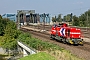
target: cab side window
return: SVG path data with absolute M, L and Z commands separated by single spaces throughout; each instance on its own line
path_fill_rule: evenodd
M 57 25 L 55 25 L 57 24 L 53 25 L 54 29 Z

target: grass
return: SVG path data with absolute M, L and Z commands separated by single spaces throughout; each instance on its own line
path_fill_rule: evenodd
M 55 58 L 47 53 L 43 52 L 39 52 L 39 53 L 27 56 L 20 59 L 18 60 L 57 60 Z
M 56 51 L 46 51 L 40 52 L 36 54 L 31 55 L 18 59 L 21 60 L 85 60 L 80 58 L 79 58 L 76 56 L 72 54 L 68 51 L 67 50 L 63 50 L 62 52 L 58 50 L 54 50 Z
M 21 58 L 21 60 L 23 59 L 23 60 L 28 60 L 28 59 L 30 60 L 30 59 L 33 60 L 34 59 L 35 60 L 36 59 L 36 60 L 40 60 L 41 59 L 41 60 L 53 60 L 50 58 L 50 56 L 47 55 L 50 54 L 51 56 L 54 56 L 56 58 L 56 60 L 85 60 L 78 57 L 70 53 L 70 52 L 64 49 L 57 45 L 56 44 L 53 44 L 49 42 L 46 42 L 36 38 L 30 37 L 28 35 L 25 35 L 25 37 L 23 37 L 24 35 L 20 36 L 22 38 L 18 40 L 21 40 L 23 43 L 27 44 L 28 46 L 33 48 L 39 51 L 43 51 L 46 52 L 46 53 L 43 53 L 42 52 L 38 54 L 32 55 L 30 56 L 30 55 L 24 58 Z M 46 55 L 46 53 L 49 53 Z M 37 56 L 39 56 L 37 57 Z M 43 57 L 43 56 L 45 56 Z M 40 57 L 40 59 L 39 58 Z M 31 58 L 29 59 L 29 58 Z M 23 38 L 22 37 L 23 37 Z M 41 59 L 42 58 L 42 59 Z
M 53 56 L 58 60 L 85 60 L 83 59 L 82 59 L 70 53 L 69 51 L 65 50 L 61 51 L 57 50 L 49 52 L 48 53 Z

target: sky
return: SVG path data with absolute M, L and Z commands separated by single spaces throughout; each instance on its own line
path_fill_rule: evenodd
M 79 15 L 84 13 L 84 12 L 89 10 L 90 8 L 90 0 L 0 0 L 0 13 L 1 15 L 7 13 L 13 13 L 17 14 L 17 10 L 35 10 L 35 12 L 40 14 L 45 13 L 49 13 L 51 15 L 55 15 L 62 14 L 62 16 L 65 15 L 72 13 L 74 14 L 72 15 L 76 15 L 79 16 Z

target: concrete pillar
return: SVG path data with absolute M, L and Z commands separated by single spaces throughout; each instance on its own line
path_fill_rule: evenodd
M 17 20 L 17 27 L 19 30 L 21 26 L 20 23 L 20 14 L 18 12 L 17 17 L 18 17 Z
M 30 19 L 29 23 L 31 23 L 31 13 L 30 15 Z
M 33 20 L 33 26 L 34 24 L 34 16 L 32 16 Z
M 23 57 L 28 56 L 28 54 L 24 48 L 23 51 Z
M 48 26 L 48 17 L 46 15 L 46 23 Z
M 36 54 L 36 51 L 35 53 L 32 49 L 30 52 L 30 54 Z
M 26 20 L 26 13 L 23 14 L 24 25 L 27 25 Z

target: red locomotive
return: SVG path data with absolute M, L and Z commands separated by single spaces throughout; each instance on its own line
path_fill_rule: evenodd
M 63 42 L 64 43 L 76 44 L 79 45 L 77 44 L 83 45 L 83 40 L 81 34 L 81 32 L 79 28 L 69 27 L 68 26 L 66 23 L 64 23 L 57 25 L 53 25 L 51 29 L 51 38 L 53 38 Z

